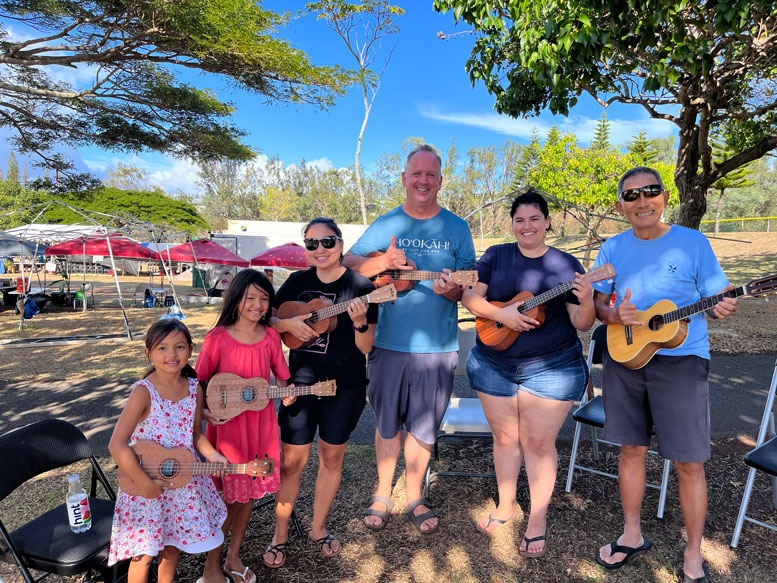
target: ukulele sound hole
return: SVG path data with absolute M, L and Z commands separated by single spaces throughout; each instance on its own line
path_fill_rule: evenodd
M 160 473 L 162 477 L 167 478 L 171 478 L 179 473 L 179 463 L 175 460 L 165 460 L 160 466 Z
M 247 386 L 242 389 L 241 394 L 241 398 L 244 403 L 249 403 L 253 402 L 256 398 L 256 392 L 255 388 L 251 386 Z
M 663 317 L 660 315 L 656 315 L 649 320 L 648 324 L 649 330 L 656 331 L 663 327 L 664 323 Z

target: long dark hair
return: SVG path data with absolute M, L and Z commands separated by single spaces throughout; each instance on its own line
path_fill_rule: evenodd
M 228 326 L 237 323 L 240 304 L 249 288 L 254 285 L 265 291 L 269 296 L 269 306 L 268 311 L 258 322 L 265 326 L 269 325 L 271 310 L 275 300 L 275 291 L 269 279 L 262 273 L 248 267 L 237 274 L 227 288 L 219 317 L 216 326 Z
M 157 321 L 151 325 L 145 336 L 145 348 L 150 351 L 163 341 L 167 336 L 178 331 L 183 334 L 190 348 L 193 348 L 193 341 L 189 330 L 181 321 L 174 318 L 165 318 Z M 195 370 L 187 363 L 181 371 L 181 376 L 187 378 L 198 378 Z M 143 378 L 146 378 L 156 370 L 153 364 L 144 372 Z

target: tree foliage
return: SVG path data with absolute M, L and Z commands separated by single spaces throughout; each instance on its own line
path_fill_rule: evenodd
M 123 151 L 149 150 L 200 159 L 214 157 L 249 160 L 254 154 L 241 140 L 243 133 L 228 121 L 233 107 L 220 101 L 209 89 L 199 88 L 176 79 L 176 74 L 186 69 L 221 75 L 236 87 L 255 92 L 268 102 L 279 101 L 327 106 L 352 79 L 340 68 L 314 67 L 307 56 L 277 35 L 289 17 L 265 9 L 252 0 L 10 0 L 0 3 L 0 123 L 15 132 L 14 143 L 19 152 L 35 152 L 48 161 L 53 145 L 94 146 Z M 53 73 L 69 70 L 91 73 L 78 88 L 55 77 Z M 21 26 L 24 35 L 13 39 L 8 32 L 12 23 L 17 34 Z
M 652 118 L 668 120 L 679 128 L 678 157 L 674 176 L 681 200 L 679 223 L 696 228 L 706 209 L 706 190 L 721 177 L 777 148 L 777 1 L 729 0 L 718 2 L 689 2 L 685 0 L 549 0 L 541 3 L 528 0 L 434 0 L 437 11 L 452 10 L 454 18 L 473 25 L 478 35 L 466 67 L 472 83 L 482 82 L 495 97 L 497 111 L 514 116 L 538 113 L 546 107 L 554 113 L 567 114 L 584 91 L 606 106 L 616 102 L 642 105 Z M 725 131 L 736 154 L 721 163 L 715 162 L 709 137 L 714 130 Z
M 18 165 L 14 151 L 10 151 L 9 154 L 6 169 L 6 180 L 19 184 L 20 182 L 19 170 Z

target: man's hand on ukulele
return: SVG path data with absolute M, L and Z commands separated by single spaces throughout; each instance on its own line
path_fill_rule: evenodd
M 413 266 L 409 265 L 403 249 L 396 248 L 396 238 L 392 235 L 390 244 L 383 256 L 384 262 L 385 263 L 384 270 L 396 269 L 403 270 L 412 270 Z
M 353 299 L 348 306 L 348 314 L 352 321 L 354 326 L 359 327 L 366 323 L 367 304 L 357 299 Z
M 440 295 L 444 295 L 454 290 L 457 290 L 459 286 L 457 283 L 453 282 L 449 274 L 451 273 L 451 269 L 443 268 L 443 277 L 434 279 L 432 288 L 435 294 Z
M 516 331 L 523 332 L 531 330 L 539 326 L 540 322 L 517 311 L 516 308 L 526 302 L 516 302 L 514 304 L 500 308 L 501 313 L 496 321 L 500 322 L 509 328 Z
M 636 306 L 630 302 L 631 294 L 630 288 L 627 288 L 622 302 L 616 307 L 615 312 L 620 324 L 626 326 L 630 325 L 635 326 L 643 325 L 645 323 L 637 319 L 637 313 Z
M 227 466 L 229 462 L 221 453 L 215 452 L 208 458 L 208 462 L 223 465 L 223 469 L 219 471 L 214 472 L 211 474 L 223 479 L 225 475 L 226 466 Z
M 202 417 L 210 424 L 214 426 L 219 426 L 224 424 L 229 420 L 224 420 L 217 417 L 211 413 L 207 407 L 203 406 L 202 413 Z
M 283 405 L 287 407 L 291 406 L 296 400 L 298 396 L 291 396 L 287 397 L 283 397 L 281 400 Z M 290 384 L 286 386 L 288 387 L 286 388 L 294 388 L 294 384 Z
M 304 342 L 311 342 L 319 335 L 304 321 L 312 316 L 312 313 L 306 313 L 290 318 L 285 321 L 285 330 Z
M 738 307 L 738 301 L 736 298 L 726 297 L 712 308 L 714 314 L 717 319 L 721 319 L 734 313 Z M 734 289 L 733 285 L 730 284 L 718 293 L 723 293 Z

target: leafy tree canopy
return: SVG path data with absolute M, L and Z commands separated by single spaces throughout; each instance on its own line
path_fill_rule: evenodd
M 212 92 L 177 80 L 174 74 L 186 69 L 222 75 L 238 88 L 256 92 L 266 100 L 328 106 L 352 79 L 339 67 L 314 67 L 304 53 L 278 37 L 278 30 L 286 24 L 289 16 L 262 9 L 260 4 L 251 0 L 3 0 L 0 4 L 0 124 L 15 131 L 15 148 L 21 152 L 34 152 L 46 159 L 52 146 L 59 143 L 76 147 L 90 145 L 121 151 L 150 150 L 201 159 L 216 157 L 248 160 L 254 154 L 241 140 L 242 132 L 228 121 L 233 107 L 218 100 Z M 85 87 L 75 88 L 52 77 L 52 72 L 86 66 L 94 73 Z M 25 36 L 12 39 L 7 29 L 21 23 Z
M 729 0 L 717 2 L 690 2 L 686 0 L 568 0 L 434 0 L 437 11 L 452 10 L 454 18 L 473 25 L 478 35 L 466 67 L 473 83 L 482 82 L 495 97 L 497 111 L 513 116 L 536 114 L 546 107 L 555 113 L 567 114 L 584 91 L 605 106 L 616 102 L 642 105 L 653 118 L 666 119 L 679 127 L 679 144 L 675 178 L 681 201 L 680 223 L 697 227 L 706 207 L 705 197 L 708 187 L 731 171 L 777 147 L 777 3 L 773 0 Z M 715 161 L 708 135 L 717 129 L 727 134 L 737 154 L 719 163 Z

